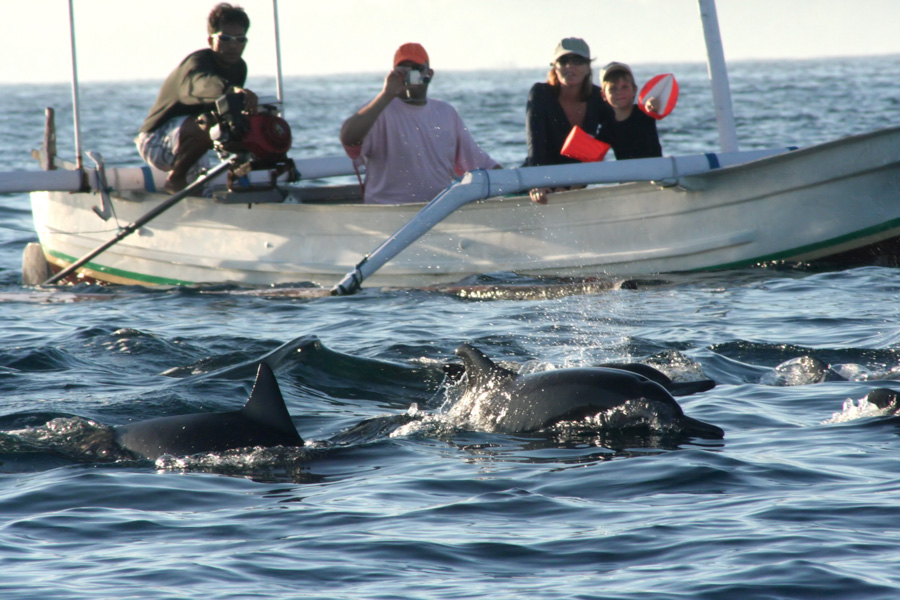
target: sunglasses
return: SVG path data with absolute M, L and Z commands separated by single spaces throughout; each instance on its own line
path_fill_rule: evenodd
M 583 57 L 571 54 L 568 55 L 565 55 L 556 60 L 556 63 L 561 66 L 574 65 L 587 65 L 590 61 Z
M 219 32 L 213 34 L 212 37 L 216 37 L 222 42 L 228 43 L 233 42 L 240 44 L 245 44 L 249 41 L 247 36 L 234 36 Z

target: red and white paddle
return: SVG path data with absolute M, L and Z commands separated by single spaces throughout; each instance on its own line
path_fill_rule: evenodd
M 640 92 L 638 100 L 638 107 L 649 116 L 657 120 L 662 119 L 670 114 L 676 105 L 679 93 L 679 86 L 673 74 L 661 74 L 654 77 L 644 85 Z M 646 105 L 646 101 L 650 98 L 655 98 L 658 112 L 649 110 Z

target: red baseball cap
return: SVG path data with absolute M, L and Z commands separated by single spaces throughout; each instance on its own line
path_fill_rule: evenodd
M 417 43 L 406 43 L 399 47 L 394 56 L 394 67 L 405 61 L 411 61 L 417 64 L 429 64 L 429 58 L 427 53 L 422 45 Z

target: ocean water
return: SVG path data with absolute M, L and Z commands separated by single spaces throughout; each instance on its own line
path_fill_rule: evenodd
M 47 291 L 21 286 L 21 253 L 35 239 L 27 194 L 0 196 L 0 597 L 21 599 L 174 598 L 607 598 L 612 599 L 897 598 L 900 587 L 900 419 L 862 401 L 876 387 L 900 388 L 900 278 L 897 269 L 871 266 L 832 272 L 795 265 L 653 280 L 591 294 L 468 298 L 430 291 L 366 289 L 352 297 L 307 299 L 223 286 L 200 289 L 152 289 L 82 285 Z M 458 386 L 443 378 L 442 364 L 458 361 L 453 350 L 466 341 L 513 369 L 536 370 L 621 361 L 650 363 L 677 380 L 712 378 L 716 388 L 678 399 L 687 414 L 725 429 L 723 440 L 674 439 L 662 433 L 555 429 L 537 434 L 503 434 L 468 416 Z M 732 64 L 730 74 L 742 149 L 808 144 L 898 124 L 898 56 L 878 58 Z M 136 461 L 107 444 L 111 426 L 164 415 L 236 410 L 250 394 L 257 359 L 269 353 L 294 423 L 307 444 L 299 449 L 261 449 Z M 538 72 L 438 72 L 431 94 L 452 101 L 485 149 L 508 166 L 524 159 L 524 105 L 529 86 L 544 75 Z M 338 154 L 337 130 L 342 119 L 381 87 L 381 74 L 287 80 L 287 117 L 294 127 L 294 156 Z M 140 164 L 131 142 L 159 82 L 83 84 L 81 118 L 85 150 L 98 150 L 110 164 Z M 0 115 L 0 171 L 35 167 L 28 153 L 40 144 L 44 106 L 56 107 L 60 155 L 73 156 L 70 95 L 67 85 L 1 86 L 6 103 Z M 638 78 L 674 71 L 682 88 L 678 109 L 659 126 L 666 154 L 715 150 L 717 137 L 704 65 L 640 65 Z M 512 274 L 496 274 L 479 282 L 516 282 Z M 275 89 L 271 80 L 254 80 L 254 90 Z

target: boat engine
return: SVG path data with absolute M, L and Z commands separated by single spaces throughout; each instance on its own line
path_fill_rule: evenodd
M 296 181 L 298 177 L 294 163 L 287 155 L 292 141 L 290 125 L 277 114 L 276 106 L 261 103 L 256 114 L 246 114 L 243 109 L 243 96 L 238 94 L 225 94 L 216 101 L 215 110 L 203 116 L 202 121 L 209 130 L 214 147 L 223 159 L 231 153 L 238 157 L 228 176 L 228 191 L 237 191 L 248 188 L 249 182 L 238 184 L 250 171 L 269 170 L 271 187 L 275 186 L 277 178 L 285 173 L 289 174 L 288 181 Z

